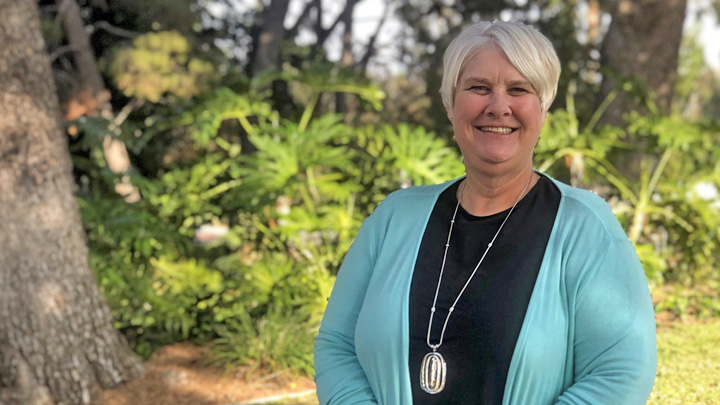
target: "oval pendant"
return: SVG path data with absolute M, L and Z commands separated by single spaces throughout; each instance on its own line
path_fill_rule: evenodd
M 440 392 L 444 389 L 446 376 L 446 363 L 442 355 L 436 352 L 427 353 L 423 359 L 421 367 L 421 374 L 420 378 L 421 388 L 426 392 L 430 394 L 436 394 Z

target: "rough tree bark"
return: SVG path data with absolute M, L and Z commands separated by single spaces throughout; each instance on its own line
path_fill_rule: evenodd
M 64 118 L 68 120 L 73 120 L 83 116 L 92 116 L 100 114 L 109 121 L 113 116 L 110 101 L 110 93 L 106 88 L 95 58 L 85 26 L 80 13 L 80 7 L 75 0 L 56 0 L 69 45 L 73 50 L 74 62 L 78 75 L 78 81 L 66 106 Z M 125 173 L 132 167 L 126 145 L 121 141 L 108 135 L 103 139 L 103 153 L 109 169 L 114 173 L 119 174 Z M 139 191 L 130 181 L 129 176 L 124 176 L 115 187 L 116 192 L 124 197 L 126 202 L 133 203 L 141 199 Z
M 622 78 L 634 78 L 642 80 L 648 88 L 654 92 L 654 100 L 661 112 L 669 113 L 677 74 L 678 57 L 687 0 L 617 0 L 613 6 L 612 19 L 602 50 L 602 63 Z M 639 108 L 625 92 L 620 91 L 601 119 L 602 124 L 623 125 L 622 114 Z M 604 99 L 618 84 L 613 78 L 606 75 L 603 81 L 600 101 Z
M 98 386 L 109 387 L 142 374 L 142 367 L 120 334 L 113 328 L 111 315 L 88 264 L 88 255 L 74 192 L 70 159 L 60 122 L 59 107 L 50 67 L 41 33 L 37 5 L 34 0 L 0 0 L 0 95 L 0 237 L 0 377 L 0 404 L 91 404 Z

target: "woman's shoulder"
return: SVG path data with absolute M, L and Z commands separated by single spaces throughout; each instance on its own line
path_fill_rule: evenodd
M 383 207 L 392 208 L 398 206 L 408 209 L 408 204 L 415 206 L 422 206 L 426 204 L 432 204 L 434 205 L 439 195 L 454 182 L 460 179 L 455 179 L 440 184 L 413 186 L 394 191 L 385 198 L 378 208 Z
M 384 199 L 373 211 L 368 220 L 371 222 L 388 224 L 392 221 L 399 220 L 403 223 L 407 221 L 414 221 L 418 218 L 424 217 L 424 214 L 431 212 L 437 201 L 439 195 L 457 179 L 443 183 L 434 185 L 412 186 L 394 191 L 387 195 Z
M 610 208 L 610 205 L 603 198 L 591 191 L 583 188 L 574 187 L 568 184 L 566 184 L 558 180 L 552 179 L 553 183 L 557 186 L 560 191 L 560 193 L 565 200 L 573 203 L 573 209 L 587 209 L 593 211 L 600 209 Z
M 394 229 L 407 229 L 418 224 L 423 218 L 427 219 L 432 211 L 439 195 L 455 180 L 444 183 L 435 185 L 413 186 L 395 191 L 386 196 L 382 202 L 373 210 L 371 214 L 363 223 L 363 227 L 384 235 L 391 226 Z
M 460 179 L 455 179 L 443 183 L 430 185 L 426 185 L 412 186 L 394 191 L 387 198 L 435 198 L 454 182 Z
M 561 262 L 565 263 L 567 285 L 578 291 L 598 274 L 614 274 L 612 269 L 608 268 L 607 263 L 622 263 L 623 271 L 629 271 L 630 266 L 643 271 L 634 248 L 625 231 L 614 214 L 609 203 L 598 195 L 590 191 L 574 187 L 555 181 L 561 193 L 561 200 L 556 220 L 556 236 L 554 248 L 563 258 Z
M 624 232 L 612 210 L 610 204 L 600 196 L 591 191 L 571 186 L 554 179 L 551 179 L 559 189 L 561 194 L 561 203 L 559 208 L 558 215 L 563 223 L 576 227 L 580 226 L 587 231 L 595 230 L 605 232 L 610 238 L 619 237 L 626 237 Z

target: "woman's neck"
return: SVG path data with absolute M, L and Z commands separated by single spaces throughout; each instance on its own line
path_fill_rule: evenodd
M 466 178 L 458 189 L 457 198 L 461 199 L 460 203 L 467 212 L 476 216 L 486 216 L 501 212 L 511 207 L 517 201 L 526 193 L 530 190 L 539 179 L 539 175 L 533 172 L 531 166 L 514 173 L 492 174 L 475 172 L 468 170 Z

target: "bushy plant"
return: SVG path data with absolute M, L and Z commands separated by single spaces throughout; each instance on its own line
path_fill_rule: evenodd
M 226 366 L 241 364 L 270 368 L 288 367 L 309 374 L 312 364 L 312 344 L 338 269 L 362 221 L 390 191 L 413 184 L 436 183 L 462 174 L 462 163 L 456 151 L 422 128 L 405 125 L 356 128 L 345 123 L 338 114 L 315 114 L 320 92 L 338 90 L 355 93 L 374 106 L 380 96 L 374 87 L 341 82 L 341 77 L 316 79 L 299 84 L 309 101 L 304 112 L 295 119 L 281 118 L 256 92 L 237 93 L 225 87 L 207 95 L 195 107 L 177 116 L 178 123 L 186 124 L 194 152 L 183 159 L 170 161 L 153 177 L 134 174 L 133 181 L 142 192 L 143 201 L 131 206 L 109 193 L 115 178 L 100 167 L 99 142 L 78 142 L 77 149 L 97 159 L 83 161 L 86 175 L 93 173 L 92 189 L 107 192 L 85 197 L 83 212 L 94 265 L 118 324 L 137 351 L 147 356 L 156 346 L 182 340 L 212 342 L 215 361 Z M 226 234 L 210 242 L 195 238 L 200 226 L 209 224 L 221 225 Z M 220 131 L 222 122 L 235 119 L 242 134 Z M 94 127 L 83 125 L 80 131 L 91 141 Z M 253 150 L 243 150 L 243 137 Z M 308 79 L 306 73 L 288 76 Z M 120 221 L 124 226 L 109 226 Z
M 125 334 L 131 345 L 141 356 L 146 357 L 159 345 L 170 343 L 176 339 L 168 332 L 175 329 L 160 315 L 176 312 L 178 307 L 173 303 L 164 307 L 158 304 L 154 291 L 155 269 L 153 263 L 156 257 L 178 258 L 189 253 L 191 249 L 190 241 L 178 233 L 177 228 L 158 217 L 144 201 L 136 204 L 127 204 L 118 196 L 81 195 L 78 199 L 88 240 L 90 265 L 95 273 L 102 291 L 112 311 L 115 321 L 115 326 Z
M 271 373 L 290 370 L 307 375 L 313 375 L 313 350 L 315 329 L 304 322 L 300 322 L 290 313 L 284 313 L 272 307 L 267 313 L 257 318 L 253 318 L 246 312 L 241 312 L 217 331 L 220 336 L 211 343 L 212 353 L 211 362 L 226 369 L 231 369 L 240 364 L 249 366 L 245 373 L 248 378 L 258 367 Z
M 115 50 L 110 60 L 105 63 L 107 72 L 113 79 L 117 88 L 129 97 L 135 97 L 155 102 L 159 101 L 162 96 L 169 94 L 182 98 L 191 97 L 203 91 L 207 84 L 215 73 L 212 63 L 190 56 L 190 42 L 179 33 L 174 31 L 164 31 L 141 35 L 134 39 L 131 46 Z

